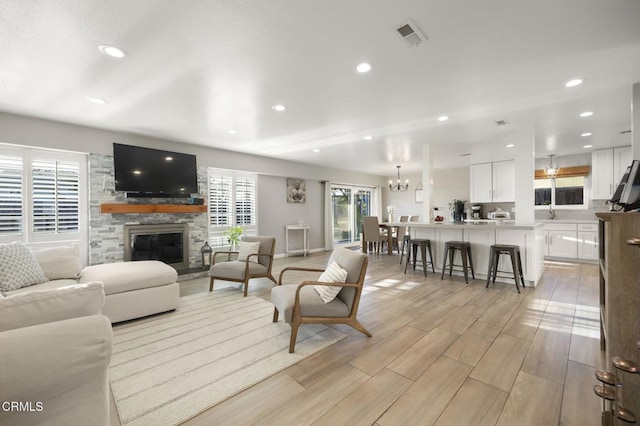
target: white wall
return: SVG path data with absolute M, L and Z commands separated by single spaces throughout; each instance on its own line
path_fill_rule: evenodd
M 323 247 L 322 194 L 319 181 L 323 180 L 367 186 L 384 186 L 385 179 L 379 176 L 365 174 L 295 162 L 235 152 L 178 142 L 165 139 L 110 131 L 0 112 L 0 143 L 5 143 L 79 152 L 112 155 L 112 146 L 114 142 L 187 153 L 196 155 L 198 167 L 210 167 L 250 172 L 259 174 L 258 201 L 260 210 L 258 215 L 259 233 L 275 235 L 277 239 L 276 253 L 282 253 L 284 249 L 284 225 L 296 223 L 299 218 L 312 225 L 311 236 L 311 249 Z M 286 177 L 294 177 L 307 179 L 307 203 L 300 205 L 287 204 L 286 199 Z

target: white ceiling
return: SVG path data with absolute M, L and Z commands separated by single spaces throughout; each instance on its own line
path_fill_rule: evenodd
M 640 81 L 640 0 L 538 0 L 534 1 L 478 0 L 195 0 L 183 1 L 159 0 L 1 0 L 0 5 L 0 107 L 2 111 L 341 168 L 388 176 L 395 174 L 395 164 L 403 165 L 402 173 L 420 171 L 421 146 L 431 144 L 439 166 L 457 165 L 473 144 L 483 143 L 506 131 L 493 121 L 507 119 L 509 128 L 531 127 L 535 130 L 536 156 L 584 152 L 583 144 L 590 143 L 596 148 L 628 144 L 631 137 L 618 134 L 631 126 L 631 85 Z M 393 29 L 410 18 L 430 40 L 416 47 L 407 47 Z M 112 59 L 97 51 L 100 44 L 114 44 L 129 53 L 125 59 Z M 363 60 L 374 65 L 369 74 L 358 74 L 354 67 Z M 577 76 L 585 81 L 579 87 L 565 88 L 563 83 Z M 88 95 L 107 99 L 106 106 L 87 103 Z M 280 102 L 288 108 L 279 114 L 270 107 Z M 595 112 L 589 119 L 577 116 L 586 109 Z M 444 123 L 437 120 L 441 114 L 452 117 Z M 589 139 L 579 136 L 584 132 L 594 133 Z M 373 141 L 362 140 L 364 135 L 374 135 Z

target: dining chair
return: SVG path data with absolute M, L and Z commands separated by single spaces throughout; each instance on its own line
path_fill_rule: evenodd
M 369 246 L 373 247 L 374 251 L 379 253 L 384 243 L 388 238 L 386 232 L 382 233 L 380 228 L 378 218 L 377 216 L 365 216 L 361 219 L 363 220 L 363 237 L 365 241 L 363 248 L 370 250 Z
M 341 281 L 337 281 L 338 274 L 334 272 L 327 275 L 333 279 L 322 280 L 326 272 L 322 269 L 288 267 L 282 270 L 277 285 L 271 292 L 271 299 L 274 304 L 273 322 L 277 322 L 281 313 L 283 320 L 291 325 L 289 352 L 294 352 L 299 325 L 312 323 L 331 324 L 346 324 L 371 338 L 371 333 L 356 319 L 368 263 L 368 255 L 343 248 L 338 248 L 333 251 L 327 264 L 329 269 L 340 268 L 341 276 Z M 304 281 L 297 285 L 282 285 L 283 276 L 286 271 L 301 271 L 324 272 L 322 276 L 315 281 Z M 335 287 L 337 292 L 334 298 L 328 302 L 323 299 L 316 287 L 325 288 Z

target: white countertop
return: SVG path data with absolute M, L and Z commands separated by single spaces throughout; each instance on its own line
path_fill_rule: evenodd
M 513 220 L 506 220 L 501 223 L 494 220 L 480 220 L 475 223 L 471 222 L 463 223 L 457 223 L 444 221 L 442 222 L 395 222 L 391 223 L 387 222 L 382 224 L 389 226 L 403 226 L 421 228 L 437 228 L 460 229 L 470 230 L 477 229 L 484 229 L 491 228 L 532 230 L 543 226 L 544 222 L 537 222 L 533 224 L 518 224 Z

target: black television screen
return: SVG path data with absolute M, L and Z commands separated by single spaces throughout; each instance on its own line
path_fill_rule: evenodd
M 114 154 L 115 186 L 116 191 L 121 191 L 134 194 L 129 195 L 148 197 L 190 197 L 192 193 L 198 193 L 196 159 L 194 155 L 173 152 L 113 143 Z

